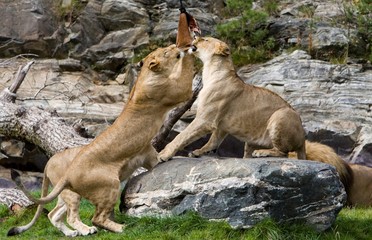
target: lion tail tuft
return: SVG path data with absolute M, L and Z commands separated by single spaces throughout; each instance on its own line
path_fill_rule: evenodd
M 22 232 L 22 231 L 19 230 L 19 227 L 14 227 L 12 228 L 8 231 L 7 236 L 14 236 Z
M 353 183 L 354 175 L 353 177 L 353 172 L 351 168 L 348 163 L 343 160 L 332 148 L 326 145 L 320 143 L 314 142 L 306 141 L 306 156 L 308 160 L 316 161 L 326 163 L 331 165 L 335 167 L 339 175 L 340 179 L 344 186 L 347 194 L 349 197 L 350 190 Z
M 20 174 L 16 171 L 17 170 L 11 169 L 11 179 L 16 182 L 20 182 Z

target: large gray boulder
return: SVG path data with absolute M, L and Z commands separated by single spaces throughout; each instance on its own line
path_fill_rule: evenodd
M 121 210 L 130 215 L 139 216 L 147 215 L 168 216 L 174 214 L 182 214 L 188 211 L 196 211 L 203 217 L 213 220 L 225 220 L 234 228 L 248 228 L 269 217 L 280 222 L 303 222 L 319 231 L 326 230 L 331 226 L 346 200 L 346 194 L 335 170 L 332 166 L 316 162 L 284 159 L 249 159 L 227 158 L 223 159 L 211 158 L 194 159 L 190 158 L 177 158 L 168 162 L 160 164 L 151 171 L 132 178 L 127 184 L 122 197 Z

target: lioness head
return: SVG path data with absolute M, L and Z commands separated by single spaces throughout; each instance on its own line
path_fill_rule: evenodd
M 188 54 L 176 47 L 176 45 L 172 45 L 164 48 L 159 48 L 151 53 L 141 61 L 142 65 L 141 70 L 137 79 L 136 84 L 131 93 L 130 99 L 133 101 L 148 102 L 153 102 L 157 104 L 172 105 L 188 100 L 191 96 L 192 92 L 192 81 L 194 73 L 193 67 L 194 59 L 192 55 Z
M 230 50 L 228 46 L 225 42 L 219 40 L 211 37 L 197 37 L 193 42 L 192 46 L 189 50 L 189 52 L 194 54 L 204 62 L 206 62 L 210 60 L 213 56 L 219 56 L 226 57 L 230 55 Z

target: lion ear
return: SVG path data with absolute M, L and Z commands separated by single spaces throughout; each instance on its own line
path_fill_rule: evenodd
M 227 44 L 223 43 L 218 43 L 216 47 L 216 49 L 215 53 L 218 55 L 225 56 L 229 56 L 230 54 L 230 50 Z
M 159 64 L 161 63 L 155 58 L 151 60 L 148 66 L 149 69 L 153 71 L 158 71 L 160 67 Z

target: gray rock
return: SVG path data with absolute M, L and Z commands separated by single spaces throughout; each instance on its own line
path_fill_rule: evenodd
M 128 59 L 134 57 L 134 49 L 141 46 L 145 45 L 149 43 L 149 38 L 146 27 L 137 27 L 124 30 L 115 31 L 108 34 L 97 44 L 90 47 L 80 56 L 84 61 L 91 64 L 95 64 L 95 70 L 110 70 L 114 72 L 114 76 L 121 69 L 125 67 Z
M 345 13 L 345 2 L 341 0 L 338 0 L 334 1 L 319 1 L 315 8 L 314 15 L 315 18 L 319 18 L 327 20 L 328 19 L 334 19 L 338 17 L 344 17 Z
M 82 11 L 76 20 L 76 22 L 68 27 L 69 34 L 64 40 L 64 45 L 68 45 L 69 55 L 74 58 L 79 58 L 79 55 L 84 52 L 88 48 L 99 43 L 106 34 L 105 28 L 99 18 L 102 6 L 103 1 L 99 0 L 90 0 L 86 6 Z
M 218 159 L 214 158 L 192 159 L 177 158 L 168 162 L 160 164 L 151 171 L 132 178 L 128 183 L 122 197 L 121 210 L 130 215 L 140 216 L 147 215 L 155 215 L 166 216 L 174 214 L 182 214 L 187 211 L 196 211 L 203 217 L 213 220 L 225 220 L 234 228 L 249 228 L 266 218 L 271 218 L 281 222 L 304 222 L 319 231 L 324 231 L 331 226 L 345 202 L 346 194 L 335 170 L 332 166 L 316 162 L 281 159 Z
M 357 143 L 352 155 L 350 158 L 350 162 L 353 163 L 367 166 L 372 167 L 372 133 L 372 129 L 370 126 L 366 126 L 361 129 L 361 130 L 358 136 Z
M 347 56 L 349 48 L 352 44 L 358 42 L 357 39 L 356 32 L 340 28 L 328 27 L 319 27 L 315 29 L 315 33 L 312 38 L 312 49 L 317 55 L 318 59 L 341 59 Z
M 48 157 L 38 147 L 31 144 L 26 144 L 20 141 L 11 139 L 12 140 L 2 139 L 0 136 L 0 165 L 10 168 L 25 170 L 42 172 L 43 171 L 48 160 Z
M 278 6 L 282 8 L 280 14 L 285 15 L 292 16 L 300 18 L 309 18 L 313 17 L 320 20 L 329 20 L 330 18 L 334 18 L 344 16 L 345 12 L 344 5 L 346 3 L 341 0 L 328 1 L 316 0 L 302 0 L 300 1 L 286 1 L 286 5 L 285 3 Z
M 107 31 L 112 31 L 131 28 L 140 25 L 146 26 L 149 21 L 149 16 L 146 10 L 138 1 L 128 0 L 116 1 L 118 0 L 107 0 L 103 1 L 101 10 L 100 15 L 100 19 L 104 26 Z
M 33 191 L 40 190 L 42 182 L 43 176 L 43 174 L 38 172 L 22 172 L 22 174 L 21 178 L 24 185 L 28 190 Z M 3 188 L 16 188 L 16 184 L 12 181 L 10 171 L 10 169 L 7 169 L 0 166 L 0 189 Z
M 0 42 L 2 43 L 0 47 L 0 57 L 11 57 L 23 53 L 32 53 L 37 54 L 42 57 L 51 56 L 51 50 L 56 46 L 49 46 L 48 43 L 42 38 L 52 35 L 58 26 L 57 20 L 52 11 L 48 11 L 48 9 L 52 9 L 53 4 L 49 1 L 43 0 L 28 1 L 25 0 L 21 1 L 4 1 L 0 2 L 0 16 L 2 16 L 2 20 L 0 23 Z

